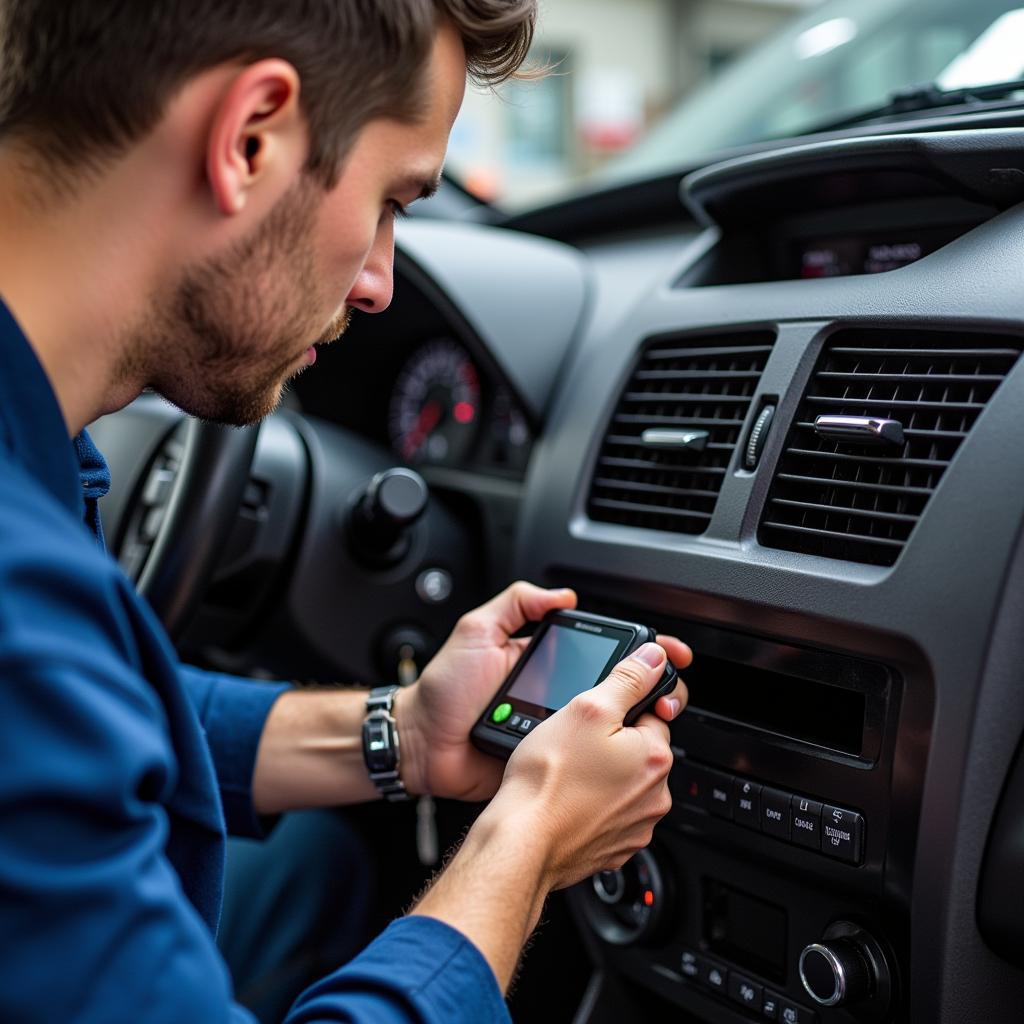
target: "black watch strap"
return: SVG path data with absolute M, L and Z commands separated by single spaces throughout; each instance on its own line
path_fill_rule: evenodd
M 393 714 L 394 699 L 399 686 L 391 685 L 371 689 L 366 703 L 367 713 L 362 730 L 362 742 L 364 759 L 370 777 L 385 799 L 392 802 L 406 800 L 409 796 L 399 775 L 400 761 L 400 749 L 398 729 Z

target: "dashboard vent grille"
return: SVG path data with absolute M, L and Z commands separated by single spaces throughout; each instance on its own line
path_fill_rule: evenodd
M 984 407 L 1020 355 L 1021 339 L 996 335 L 929 332 L 882 332 L 857 330 L 835 334 L 828 342 L 792 425 L 768 497 L 758 539 L 766 546 L 879 566 L 893 565 L 946 469 Z M 814 420 L 820 415 L 865 416 L 896 420 L 903 424 L 903 443 L 878 446 L 832 440 L 816 433 Z
M 587 512 L 594 520 L 689 534 L 703 534 L 709 522 L 752 398 L 775 340 L 772 332 L 758 331 L 735 335 L 689 336 L 658 340 L 645 348 L 619 401 L 601 447 L 590 492 Z M 650 441 L 652 431 L 699 434 L 699 444 L 684 447 L 660 446 Z

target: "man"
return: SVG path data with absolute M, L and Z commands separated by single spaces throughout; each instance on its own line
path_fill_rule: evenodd
M 251 423 L 275 408 L 284 381 L 314 360 L 311 342 L 332 340 L 343 330 L 349 310 L 380 311 L 390 303 L 394 214 L 435 187 L 467 74 L 497 82 L 518 69 L 531 39 L 535 0 L 148 0 L 1 0 L 0 5 L 0 544 L 0 746 L 5 760 L 0 782 L 0 1020 L 245 1021 L 213 941 L 220 905 L 225 828 L 258 833 L 257 816 L 377 797 L 360 749 L 366 693 L 290 691 L 180 667 L 158 624 L 96 541 L 95 494 L 82 494 L 81 472 L 96 459 L 83 427 L 151 386 L 191 414 L 232 423 Z M 288 1021 L 504 1021 L 502 994 L 548 892 L 620 863 L 645 844 L 670 803 L 665 782 L 671 762 L 667 726 L 686 700 L 683 686 L 630 729 L 622 716 L 659 679 L 667 652 L 682 666 L 690 653 L 677 639 L 647 646 L 525 740 L 505 768 L 468 745 L 469 729 L 522 650 L 512 635 L 524 622 L 575 602 L 574 594 L 518 584 L 463 619 L 418 683 L 393 696 L 401 743 L 400 780 L 407 792 L 491 800 L 448 866 L 416 907 L 354 959 L 301 994 Z M 516 878 L 515 897 L 493 887 L 495 877 Z

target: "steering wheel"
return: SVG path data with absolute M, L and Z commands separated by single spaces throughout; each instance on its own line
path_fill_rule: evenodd
M 137 588 L 158 615 L 172 640 L 179 636 L 198 605 L 204 589 L 223 551 L 244 493 L 256 449 L 259 427 L 233 428 L 189 418 L 186 423 L 182 450 L 165 508 L 150 549 L 138 573 Z

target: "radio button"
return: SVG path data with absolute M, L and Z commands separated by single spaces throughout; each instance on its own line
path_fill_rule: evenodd
M 735 779 L 733 787 L 734 819 L 737 823 L 756 830 L 760 830 L 760 810 L 762 786 L 747 780 Z
M 763 994 L 763 986 L 744 976 L 733 972 L 729 976 L 728 990 L 730 999 L 754 1013 L 760 1013 L 762 1008 Z
M 766 787 L 762 792 L 761 809 L 761 819 L 762 831 L 767 834 L 783 840 L 789 840 L 790 836 L 791 816 L 791 794 L 782 791 Z
M 777 993 L 766 991 L 763 997 L 763 1001 L 761 1011 L 761 1015 L 763 1019 L 774 1021 L 778 1021 L 779 1008 L 782 998 Z
M 698 978 L 700 973 L 700 963 L 697 954 L 690 950 L 685 950 L 681 953 L 680 962 L 680 972 L 686 977 L 692 980 Z
M 818 1016 L 816 1012 L 783 999 L 779 1005 L 778 1020 L 784 1024 L 817 1024 Z
M 821 850 L 821 825 L 822 803 L 795 795 L 792 798 L 792 842 L 816 850 Z
M 725 993 L 728 989 L 729 971 L 725 966 L 717 962 L 701 958 L 701 980 L 710 988 Z
M 830 805 L 825 805 L 822 814 L 822 852 L 830 856 L 855 864 L 860 862 L 862 852 L 864 828 L 864 819 L 859 813 Z
M 720 772 L 708 770 L 708 788 L 707 793 L 709 810 L 716 816 L 729 820 L 733 818 L 734 811 L 733 788 L 734 779 L 729 775 Z
M 708 770 L 686 758 L 677 758 L 669 779 L 669 784 L 673 797 L 690 806 L 706 809 L 709 801 L 710 780 Z

